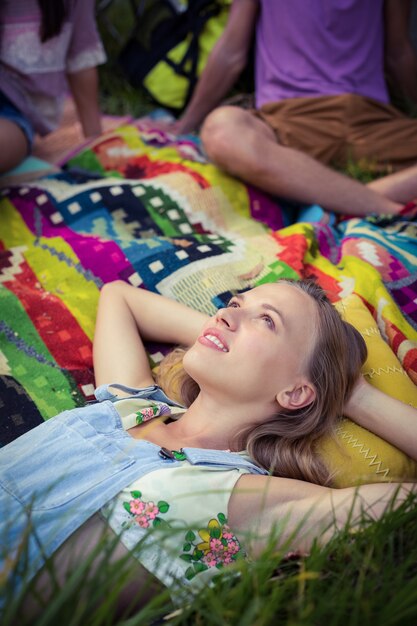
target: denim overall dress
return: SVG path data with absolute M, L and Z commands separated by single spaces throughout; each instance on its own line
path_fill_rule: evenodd
M 145 474 L 181 462 L 161 454 L 161 447 L 145 440 L 134 439 L 123 428 L 119 414 L 114 405 L 115 397 L 105 385 L 96 390 L 97 403 L 62 412 L 0 449 L 0 571 L 6 574 L 19 557 L 25 562 L 24 581 L 17 573 L 20 566 L 14 567 L 13 583 L 17 588 L 25 581 L 29 581 L 68 537 L 123 489 Z M 268 473 L 236 453 L 208 449 L 184 448 L 186 459 L 193 465 L 242 468 L 251 473 L 262 474 Z M 135 397 L 175 405 L 157 385 L 142 389 L 134 389 L 118 386 Z M 24 557 L 20 555 L 25 536 L 27 540 Z

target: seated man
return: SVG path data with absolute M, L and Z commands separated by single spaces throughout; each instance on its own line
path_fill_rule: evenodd
M 202 128 L 202 139 L 209 158 L 228 172 L 273 194 L 306 203 L 317 203 L 328 209 L 343 213 L 361 215 L 372 212 L 397 214 L 404 204 L 417 196 L 417 142 L 417 120 L 410 119 L 390 105 L 384 74 L 384 50 L 386 68 L 405 97 L 417 104 L 417 62 L 408 37 L 409 0 L 377 0 L 373 2 L 334 0 L 311 2 L 297 0 L 234 0 L 226 29 L 214 48 L 189 105 L 174 129 L 179 132 L 187 132 L 195 128 L 207 117 Z M 254 31 L 255 35 L 256 113 L 229 106 L 214 109 L 232 86 L 245 65 Z M 344 166 L 349 159 L 367 160 L 374 170 L 390 170 L 396 173 L 364 185 L 329 168 L 329 164 Z

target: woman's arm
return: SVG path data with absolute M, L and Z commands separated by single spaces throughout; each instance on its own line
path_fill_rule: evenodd
M 386 511 L 399 506 L 404 502 L 411 492 L 417 493 L 417 484 L 406 484 L 380 483 L 342 489 L 333 489 L 291 479 L 250 475 L 245 475 L 240 478 L 231 496 L 228 513 L 229 525 L 253 556 L 259 555 L 269 544 L 271 533 L 276 532 L 276 547 L 289 551 L 308 552 L 315 541 L 322 545 L 326 543 L 339 531 L 347 528 L 354 529 L 360 527 L 364 521 L 370 522 L 379 519 Z
M 356 385 L 344 409 L 345 414 L 361 426 L 373 432 L 401 450 L 417 461 L 417 409 L 387 395 L 361 378 Z
M 68 82 L 76 105 L 78 115 L 82 128 L 85 137 L 97 136 L 102 132 L 101 113 L 99 105 L 98 88 L 98 72 L 96 67 L 92 67 L 73 73 L 67 73 Z
M 127 284 L 122 281 L 115 281 L 104 286 L 101 291 L 99 302 L 93 348 L 93 355 L 96 385 L 115 382 L 135 387 L 142 387 L 154 384 L 147 355 L 142 340 L 160 341 L 187 346 L 193 344 L 208 316 L 162 296 Z

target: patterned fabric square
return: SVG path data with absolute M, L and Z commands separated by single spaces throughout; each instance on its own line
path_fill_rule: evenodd
M 278 201 L 236 180 L 205 161 L 197 140 L 178 138 L 150 126 L 149 121 L 109 132 L 83 148 L 69 161 L 64 171 L 3 190 L 0 196 L 0 371 L 1 381 L 0 441 L 5 442 L 62 410 L 83 404 L 91 395 L 94 384 L 91 350 L 99 290 L 104 283 L 121 278 L 138 288 L 147 288 L 209 313 L 224 305 L 233 293 L 282 278 L 315 277 L 335 301 L 354 292 L 359 294 L 378 320 L 379 329 L 410 378 L 417 383 L 417 262 L 416 211 L 394 219 L 351 219 L 336 225 L 299 223 L 283 228 L 284 216 Z M 160 355 L 166 347 L 152 346 L 151 354 Z

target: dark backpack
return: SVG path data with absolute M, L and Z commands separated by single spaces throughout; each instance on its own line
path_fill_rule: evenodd
M 184 10 L 178 10 L 167 0 L 160 0 L 150 3 L 137 18 L 132 34 L 119 55 L 119 62 L 129 81 L 135 87 L 144 88 L 156 103 L 176 112 L 181 111 L 188 103 L 203 68 L 212 49 L 225 27 L 230 9 L 231 0 L 189 0 L 188 5 Z

